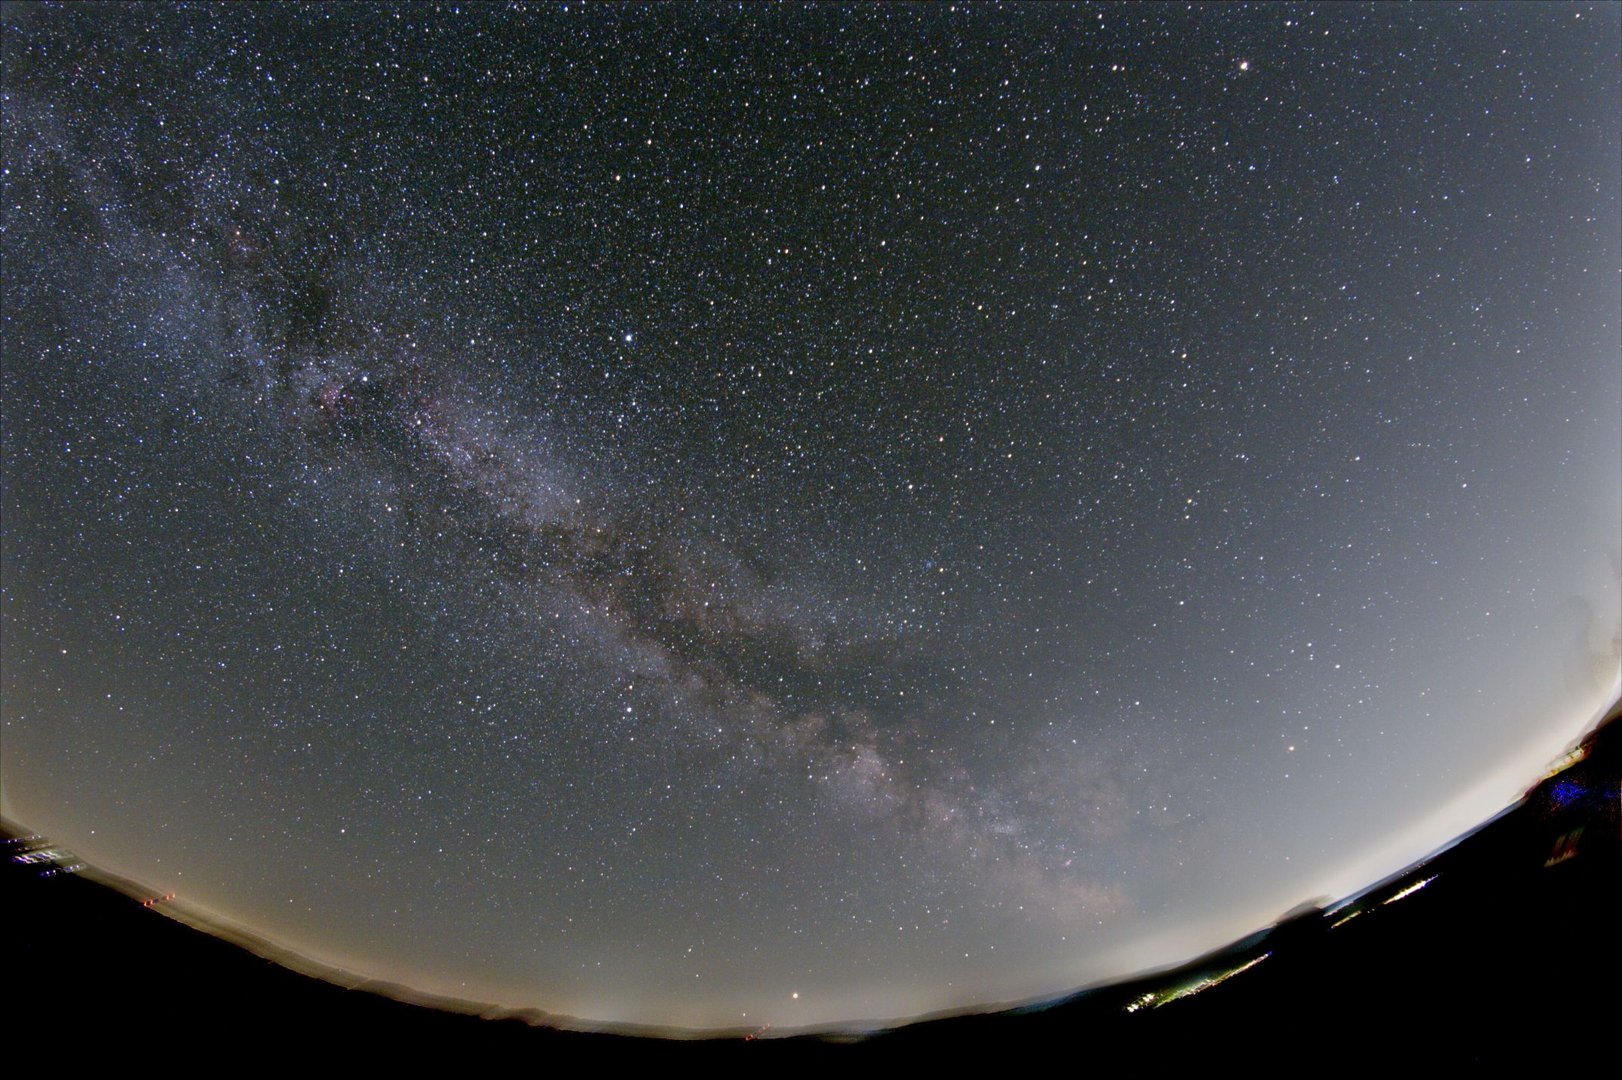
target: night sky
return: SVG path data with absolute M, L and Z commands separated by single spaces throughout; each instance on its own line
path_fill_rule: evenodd
M 90 859 L 316 959 L 425 990 L 603 1020 L 692 1027 L 868 1021 L 1062 990 L 1223 944 L 1308 899 L 1358 890 L 1503 807 L 1617 694 L 1622 603 L 1622 9 L 1617 6 L 607 6 L 571 4 L 427 7 L 8 6 L 3 12 L 3 768 L 5 812 Z

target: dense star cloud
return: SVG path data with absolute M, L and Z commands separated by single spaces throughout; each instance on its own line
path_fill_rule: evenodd
M 1313 896 L 1357 889 L 1501 806 L 1617 692 L 1622 566 L 1617 7 L 607 6 L 13 6 L 4 13 L 4 808 L 106 865 L 312 957 L 415 987 L 586 1018 L 697 1027 L 863 1022 L 1052 992 L 1216 945 Z

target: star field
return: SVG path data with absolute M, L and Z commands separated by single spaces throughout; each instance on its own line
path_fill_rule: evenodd
M 701 1028 L 867 1022 L 1055 992 L 1225 943 L 1308 898 L 1359 889 L 1500 808 L 1617 693 L 1622 591 L 1622 443 L 1619 11 L 1615 6 L 603 5 L 14 5 L 3 13 L 3 694 L 5 811 L 105 865 L 318 959 L 425 990 L 600 1020 Z

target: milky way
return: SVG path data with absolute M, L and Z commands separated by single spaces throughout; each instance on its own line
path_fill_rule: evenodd
M 98 862 L 315 959 L 417 988 L 592 1020 L 708 1027 L 866 1022 L 1054 992 L 1217 945 L 1312 897 L 1356 890 L 1500 807 L 1617 692 L 1622 533 L 1617 7 L 611 7 L 8 7 L 4 17 L 4 788 L 6 813 Z

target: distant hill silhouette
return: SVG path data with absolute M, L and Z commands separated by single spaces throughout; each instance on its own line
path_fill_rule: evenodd
M 678 1039 L 560 1030 L 539 1014 L 480 1015 L 468 1008 L 436 1008 L 303 975 L 161 914 L 166 898 L 133 896 L 80 874 L 74 855 L 8 825 L 4 871 L 7 1059 L 14 1062 L 98 1064 L 144 1070 L 191 1062 L 222 1068 L 337 1056 L 353 1064 L 418 1068 L 435 1063 L 659 1062 L 860 1065 L 981 1061 L 989 1055 L 1041 1049 L 1100 1064 L 1133 1056 L 1154 1069 L 1234 1062 L 1306 1069 L 1458 1064 L 1615 1062 L 1616 973 L 1622 960 L 1622 735 L 1615 708 L 1565 768 L 1536 785 L 1516 807 L 1432 857 L 1348 901 L 1300 905 L 1273 927 L 1178 968 L 996 1013 L 936 1018 L 870 1036 Z

